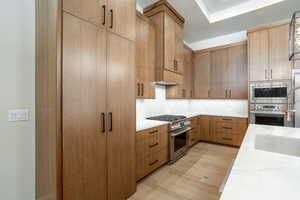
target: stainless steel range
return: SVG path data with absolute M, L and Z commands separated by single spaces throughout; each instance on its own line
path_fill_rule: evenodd
M 162 116 L 151 117 L 146 119 L 170 122 L 169 127 L 169 157 L 169 164 L 171 164 L 175 162 L 180 158 L 185 155 L 188 149 L 189 133 L 192 128 L 191 127 L 191 121 L 184 116 L 180 115 L 160 115 Z

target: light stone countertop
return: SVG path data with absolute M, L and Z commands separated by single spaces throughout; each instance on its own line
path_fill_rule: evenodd
M 154 120 L 141 119 L 137 119 L 136 124 L 136 131 L 140 131 L 145 130 L 151 128 L 157 127 L 162 125 L 169 124 L 169 122 L 158 121 Z M 249 118 L 248 117 L 247 115 L 231 114 L 221 114 L 203 113 L 196 112 L 192 113 L 183 113 L 171 114 L 174 115 L 183 115 L 189 118 L 195 117 L 203 115 L 215 116 L 228 117 Z
M 140 131 L 156 127 L 164 125 L 169 124 L 169 122 L 160 121 L 152 120 L 142 119 L 144 120 L 137 120 L 136 125 L 136 131 Z
M 257 134 L 261 134 L 275 136 L 283 136 L 293 140 L 299 140 L 300 136 L 300 129 L 298 128 L 278 127 L 274 126 L 254 125 L 250 125 L 236 159 L 228 179 L 221 197 L 221 200 L 296 200 L 300 199 L 300 191 L 299 187 L 300 183 L 300 157 L 292 156 L 255 149 L 255 139 Z

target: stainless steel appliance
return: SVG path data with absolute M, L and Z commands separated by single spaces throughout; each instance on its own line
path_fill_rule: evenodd
M 292 120 L 294 124 L 294 127 L 300 128 L 300 69 L 295 69 L 293 70 L 294 80 L 294 87 L 293 91 L 294 91 L 292 96 L 293 98 L 293 106 L 291 106 L 292 108 L 291 107 L 290 111 L 292 114 L 293 115 Z
M 274 82 L 259 82 L 251 83 L 250 86 L 250 103 L 287 103 L 288 101 L 288 95 L 291 89 L 291 81 L 278 81 Z
M 286 113 L 288 109 L 288 104 L 286 103 L 284 104 L 250 104 L 250 123 L 253 124 L 271 125 L 276 126 L 284 126 L 289 127 L 293 126 L 292 122 L 287 120 Z
M 184 116 L 180 115 L 160 115 L 162 116 L 151 117 L 146 119 L 164 121 L 166 121 L 170 122 L 169 127 L 169 164 L 171 164 L 175 162 L 180 158 L 185 155 L 188 149 L 189 134 L 191 129 L 191 121 Z

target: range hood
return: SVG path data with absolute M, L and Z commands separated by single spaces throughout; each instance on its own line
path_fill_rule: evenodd
M 178 84 L 176 82 L 162 81 L 157 81 L 159 82 L 154 82 L 155 85 L 164 86 L 174 86 Z

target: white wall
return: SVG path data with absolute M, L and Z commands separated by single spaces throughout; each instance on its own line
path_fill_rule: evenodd
M 187 44 L 190 48 L 196 51 L 197 50 L 201 50 L 203 49 L 215 47 L 229 44 L 243 41 L 247 40 L 247 35 L 246 31 L 240 31 L 242 32 L 238 32 L 221 36 L 205 40 L 199 41 L 193 43 Z
M 152 116 L 164 114 L 179 114 L 192 113 L 213 114 L 240 116 L 240 115 L 247 116 L 248 114 L 248 100 L 179 100 L 166 100 L 166 91 L 165 87 L 161 86 L 156 86 L 156 99 L 140 99 L 136 100 L 137 119 L 143 119 Z
M 35 137 L 34 108 L 35 66 L 35 0 L 9 0 L 1 2 L 0 11 L 0 102 L 0 200 L 34 200 L 35 196 Z M 8 122 L 8 109 L 17 109 L 19 108 L 28 108 L 30 111 L 30 121 L 20 122 Z

